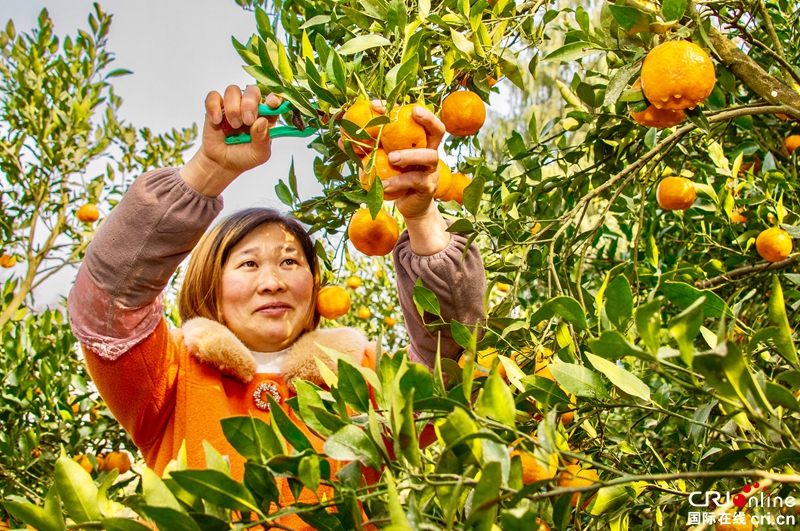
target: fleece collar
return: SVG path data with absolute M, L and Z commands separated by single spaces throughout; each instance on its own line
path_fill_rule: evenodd
M 219 371 L 244 383 L 251 381 L 257 369 L 257 362 L 248 348 L 226 326 L 206 318 L 198 317 L 185 322 L 181 330 L 185 344 L 190 354 L 203 363 L 215 366 Z M 288 384 L 297 379 L 302 379 L 320 385 L 324 383 L 314 358 L 319 359 L 336 374 L 338 365 L 317 346 L 321 345 L 352 357 L 356 363 L 361 364 L 368 341 L 362 332 L 351 328 L 336 328 L 334 329 L 318 329 L 304 334 L 295 341 L 287 358 L 282 367 L 282 375 Z

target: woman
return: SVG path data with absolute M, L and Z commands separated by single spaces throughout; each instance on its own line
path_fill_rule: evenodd
M 152 171 L 138 178 L 98 231 L 89 248 L 68 301 L 72 329 L 82 344 L 89 372 L 106 403 L 140 449 L 148 466 L 160 474 L 185 442 L 189 468 L 204 468 L 204 439 L 229 458 L 233 477 L 241 481 L 244 461 L 226 441 L 219 422 L 222 418 L 243 415 L 268 418 L 268 393 L 291 414 L 284 401 L 292 396 L 291 379 L 300 378 L 322 383 L 313 357 L 326 358 L 315 343 L 337 349 L 366 366 L 374 364 L 374 348 L 360 332 L 350 329 L 316 330 L 319 318 L 314 305 L 319 286 L 319 270 L 313 243 L 298 221 L 268 209 L 250 209 L 232 215 L 202 236 L 222 207 L 221 192 L 242 173 L 266 162 L 272 153 L 269 131 L 276 119 L 256 116 L 261 95 L 257 87 L 228 87 L 223 96 L 212 91 L 205 100 L 206 113 L 201 149 L 183 168 Z M 419 278 L 438 295 L 444 317 L 472 324 L 483 317 L 484 271 L 476 246 L 472 246 L 462 261 L 465 239 L 449 232 L 431 197 L 438 183 L 437 150 L 445 130 L 441 122 L 427 110 L 419 106 L 414 118 L 427 129 L 429 148 L 398 151 L 396 166 L 417 168 L 384 182 L 385 191 L 408 190 L 395 204 L 409 227 L 394 249 L 401 303 L 411 339 L 410 359 L 432 366 L 439 338 L 426 331 L 412 301 L 413 286 Z M 182 329 L 169 331 L 164 320 L 161 293 L 179 264 L 193 250 L 179 299 Z M 232 127 L 250 126 L 251 144 L 226 145 L 221 127 L 222 108 Z M 461 349 L 445 332 L 440 342 L 443 356 L 455 358 Z M 272 94 L 266 100 L 274 109 L 281 101 Z

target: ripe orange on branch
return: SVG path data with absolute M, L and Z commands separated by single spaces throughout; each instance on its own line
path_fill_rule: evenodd
M 778 262 L 787 258 L 791 253 L 793 245 L 792 239 L 788 232 L 781 228 L 777 227 L 772 227 L 760 233 L 756 240 L 756 248 L 759 255 L 766 260 L 770 262 Z
M 389 113 L 390 123 L 384 126 L 381 136 L 381 147 L 383 147 L 387 154 L 393 151 L 402 149 L 427 148 L 427 134 L 425 128 L 414 120 L 412 116 L 414 105 L 406 105 L 394 109 Z
M 692 109 L 708 97 L 713 90 L 716 80 L 714 65 L 706 52 L 697 45 L 689 41 L 673 40 L 661 44 L 650 51 L 644 61 L 641 74 L 642 86 L 646 97 L 656 108 L 665 110 Z
M 567 470 L 560 473 L 556 484 L 560 487 L 581 487 L 591 485 L 599 481 L 599 477 L 597 471 L 590 468 L 582 469 L 580 465 L 568 465 Z M 591 492 L 581 493 L 573 493 L 571 502 L 573 507 L 577 505 L 579 495 L 582 495 L 584 499 L 591 496 Z
M 347 286 L 351 288 L 352 289 L 356 289 L 362 285 L 362 283 L 361 279 L 357 276 L 353 275 L 348 278 L 346 282 Z
M 0 258 L 0 267 L 9 268 L 13 267 L 16 263 L 16 257 L 12 255 L 7 254 L 3 254 Z
M 641 112 L 637 112 L 631 111 L 631 116 L 634 121 L 641 125 L 648 127 L 654 127 L 659 129 L 676 126 L 685 119 L 685 114 L 683 110 L 671 110 L 659 109 L 651 104 L 648 108 Z
M 367 319 L 371 316 L 371 312 L 368 308 L 364 307 L 360 307 L 357 313 L 357 316 L 361 319 Z
M 439 199 L 446 195 L 450 188 L 452 183 L 452 173 L 449 167 L 440 159 L 438 162 L 439 182 L 434 193 L 434 198 Z
M 321 316 L 332 320 L 343 316 L 350 310 L 351 300 L 349 293 L 344 289 L 338 286 L 325 286 L 318 292 L 316 303 L 316 310 Z
M 743 522 L 735 517 L 732 511 L 727 512 L 726 523 L 722 523 L 718 519 L 715 525 L 715 531 L 753 531 L 754 527 L 752 520 L 749 514 L 744 514 L 744 520 Z
M 461 172 L 457 172 L 451 174 L 451 183 L 446 193 L 442 197 L 438 198 L 443 202 L 454 200 L 460 204 L 463 204 L 463 191 L 471 182 L 470 178 Z
M 512 457 L 519 455 L 522 467 L 522 480 L 524 485 L 528 485 L 537 482 L 551 479 L 555 476 L 557 468 L 557 459 L 554 453 L 546 469 L 533 455 L 517 450 L 513 450 L 510 455 Z
M 784 140 L 784 144 L 787 150 L 790 155 L 800 146 L 800 135 L 790 135 Z
M 88 203 L 81 206 L 76 214 L 78 220 L 84 223 L 90 223 L 96 221 L 100 216 L 99 210 L 95 204 L 91 203 Z
M 131 469 L 131 462 L 127 453 L 118 451 L 114 451 L 103 457 L 102 460 L 98 456 L 98 466 L 100 471 L 109 471 L 114 469 L 118 470 L 121 475 L 127 472 Z
M 91 473 L 94 467 L 88 457 L 84 454 L 73 456 L 72 460 L 79 464 L 87 473 Z
M 348 236 L 356 249 L 368 256 L 383 256 L 389 254 L 393 249 L 399 237 L 399 230 L 396 220 L 382 209 L 373 221 L 369 209 L 364 208 L 356 212 L 352 218 L 348 230 Z
M 470 91 L 456 91 L 447 96 L 442 103 L 440 117 L 448 133 L 455 136 L 468 136 L 477 133 L 484 124 L 486 117 L 486 111 L 484 102 L 477 93 Z
M 364 158 L 363 162 L 365 170 L 360 170 L 359 174 L 362 187 L 364 190 L 369 191 L 377 175 L 382 181 L 401 174 L 405 170 L 390 163 L 388 158 L 388 154 L 382 147 L 372 152 L 373 154 Z M 394 200 L 404 195 L 405 191 L 397 191 L 390 193 L 384 192 L 384 200 Z
M 691 180 L 681 177 L 665 177 L 659 184 L 657 191 L 657 200 L 659 205 L 665 210 L 685 210 L 691 207 L 696 198 L 696 193 L 694 185 Z
M 372 108 L 371 102 L 367 101 L 357 101 L 348 108 L 343 117 L 344 119 L 354 123 L 362 129 L 371 120 L 379 116 Z M 376 139 L 380 130 L 380 126 L 373 126 L 364 130 L 374 140 L 356 140 L 352 139 L 342 130 L 342 138 L 367 145 L 365 147 L 354 142 L 353 146 L 356 153 L 363 154 L 367 153 L 371 147 L 375 144 L 374 139 Z

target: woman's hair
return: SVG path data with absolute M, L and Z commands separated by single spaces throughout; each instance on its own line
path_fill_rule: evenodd
M 178 308 L 181 320 L 185 321 L 194 317 L 204 317 L 224 324 L 221 302 L 221 281 L 223 270 L 231 250 L 244 238 L 258 227 L 268 224 L 277 224 L 293 235 L 300 244 L 314 279 L 312 301 L 304 332 L 313 330 L 318 326 L 320 318 L 314 303 L 319 290 L 320 278 L 319 264 L 313 241 L 299 221 L 276 210 L 268 208 L 251 208 L 234 213 L 224 219 L 203 236 L 191 255 L 182 286 L 178 296 Z

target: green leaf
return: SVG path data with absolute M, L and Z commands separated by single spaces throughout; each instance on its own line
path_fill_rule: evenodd
M 499 462 L 493 461 L 486 464 L 483 468 L 480 480 L 475 487 L 472 502 L 471 510 L 467 522 L 472 524 L 472 529 L 479 531 L 491 531 L 497 513 L 500 490 L 502 483 L 502 468 Z
M 598 50 L 591 43 L 587 42 L 578 41 L 563 46 L 550 53 L 542 59 L 542 62 L 548 62 L 557 61 L 568 62 L 573 61 L 594 53 L 598 53 Z
M 625 485 L 613 485 L 615 486 L 604 487 L 600 488 L 592 499 L 586 510 L 589 514 L 597 516 L 603 514 L 612 512 L 623 506 L 630 498 L 628 492 L 629 486 Z
M 366 466 L 378 470 L 380 467 L 380 459 L 376 448 L 364 431 L 353 425 L 347 425 L 329 437 L 324 444 L 324 452 L 330 457 L 334 459 L 346 461 L 357 460 Z
M 427 312 L 437 316 L 441 318 L 441 312 L 439 302 L 434 292 L 422 285 L 421 277 L 417 282 L 413 289 L 413 299 L 420 316 L 424 319 L 424 313 Z
M 599 375 L 584 366 L 564 363 L 551 362 L 548 367 L 556 380 L 562 386 L 570 393 L 579 396 L 593 398 L 604 398 L 608 397 L 607 391 Z
M 635 29 L 639 31 L 649 27 L 649 19 L 647 14 L 635 8 L 631 7 L 608 4 L 608 7 L 614 19 L 625 31 L 630 32 Z
M 476 334 L 469 330 L 469 328 L 455 320 L 452 320 L 450 324 L 451 333 L 455 341 L 465 350 L 469 348 L 475 349 L 476 341 Z
M 294 422 L 289 418 L 287 414 L 269 393 L 265 393 L 269 402 L 270 408 L 271 418 L 285 439 L 293 448 L 299 452 L 310 449 L 313 450 L 313 446 L 306 436 Z
M 407 393 L 403 393 L 398 387 L 393 389 L 394 396 L 398 397 L 402 396 L 403 400 L 393 400 L 392 414 L 395 416 L 395 425 L 400 428 L 396 431 L 396 442 L 399 447 L 401 453 L 406 459 L 410 465 L 416 468 L 422 468 L 422 463 L 420 456 L 419 442 L 415 427 L 414 418 L 414 401 L 415 389 L 413 388 Z
M 623 274 L 615 278 L 608 286 L 605 292 L 605 303 L 606 315 L 611 322 L 618 330 L 623 331 L 626 329 L 633 313 L 633 296 L 628 280 Z
M 688 367 L 692 367 L 692 360 L 695 352 L 694 343 L 694 339 L 699 334 L 703 319 L 703 313 L 705 298 L 702 297 L 693 303 L 681 313 L 671 319 L 669 323 L 669 331 L 672 336 L 678 343 L 681 354 L 681 358 Z
M 153 520 L 157 525 L 161 529 L 173 531 L 202 531 L 196 522 L 189 516 L 185 513 L 171 508 L 145 505 L 139 508 L 144 515 Z
M 792 330 L 789 324 L 785 309 L 785 304 L 782 287 L 778 275 L 773 275 L 772 285 L 770 294 L 769 309 L 769 321 L 779 330 L 773 339 L 776 348 L 781 355 L 788 361 L 797 367 L 799 363 L 797 353 L 792 338 Z
M 391 45 L 391 41 L 379 35 L 370 34 L 368 35 L 363 35 L 352 39 L 348 41 L 338 50 L 341 55 L 351 55 L 371 48 Z
M 662 14 L 667 21 L 676 21 L 682 18 L 687 8 L 688 0 L 663 0 L 662 3 L 661 10 Z
M 315 412 L 310 409 L 311 405 L 324 410 L 324 404 L 322 399 L 319 395 L 318 390 L 313 384 L 302 380 L 295 380 L 294 384 L 297 391 L 297 396 L 299 408 L 299 414 L 305 424 L 311 429 L 324 436 L 328 436 L 331 432 L 317 417 Z
M 387 467 L 383 475 L 385 479 L 389 504 L 389 513 L 392 525 L 386 529 L 394 531 L 412 531 L 408 522 L 405 511 L 400 501 L 396 486 L 395 479 L 391 471 L 391 468 Z
M 772 405 L 778 405 L 797 412 L 800 412 L 800 405 L 797 398 L 787 389 L 777 384 L 770 382 L 766 382 L 766 397 Z
M 454 30 L 455 29 L 450 28 L 450 32 L 452 41 L 456 48 L 465 55 L 470 56 L 475 53 L 475 47 L 472 41 L 459 32 Z
M 282 447 L 273 429 L 262 420 L 251 417 L 240 416 L 222 419 L 221 424 L 223 432 L 226 438 L 239 454 L 248 459 L 260 462 L 264 462 L 274 456 L 283 453 Z
M 274 475 L 266 466 L 260 465 L 251 461 L 245 462 L 244 483 L 250 492 L 259 499 L 259 506 L 268 509 L 272 503 L 278 503 L 280 496 L 280 491 L 275 480 Z
M 590 338 L 587 342 L 593 353 L 603 358 L 610 360 L 614 360 L 628 356 L 634 356 L 647 361 L 653 360 L 653 356 L 640 349 L 628 341 L 628 339 L 619 332 L 615 330 L 605 330 L 601 335 L 599 339 L 595 338 Z
M 684 310 L 690 306 L 701 297 L 705 297 L 705 301 L 703 305 L 703 314 L 708 317 L 715 318 L 719 318 L 723 316 L 727 318 L 733 318 L 733 313 L 725 302 L 714 292 L 707 290 L 699 290 L 688 284 L 680 282 L 665 281 L 660 288 L 670 301 L 676 305 L 679 309 Z
M 792 449 L 780 449 L 772 455 L 766 465 L 767 468 L 782 468 L 787 465 L 793 466 L 795 468 L 800 467 L 800 451 Z
M 367 203 L 370 215 L 374 220 L 382 208 L 384 199 L 383 185 L 382 181 L 378 175 L 375 175 L 375 178 L 367 194 Z
M 42 508 L 27 502 L 12 500 L 6 497 L 1 503 L 11 516 L 32 526 L 39 531 L 66 531 L 66 526 L 63 516 L 61 516 L 59 508 L 59 515 L 54 515 Z M 57 497 L 55 489 L 51 487 L 51 493 Z
M 291 207 L 293 204 L 293 199 L 291 191 L 287 185 L 280 179 L 275 187 L 275 192 L 280 201 L 284 204 Z
M 640 62 L 636 62 L 626 64 L 617 70 L 610 78 L 607 86 L 603 104 L 604 106 L 615 105 L 620 98 L 622 93 L 628 85 L 631 78 L 637 73 L 640 68 Z
M 660 296 L 651 301 L 641 305 L 637 308 L 635 316 L 635 321 L 638 334 L 644 341 L 651 353 L 656 354 L 660 346 L 661 314 L 661 307 L 663 299 Z
M 477 215 L 479 211 L 480 203 L 484 191 L 485 181 L 484 177 L 478 173 L 472 180 L 468 186 L 464 189 L 463 196 L 463 204 L 467 211 L 474 215 Z
M 534 375 L 529 375 L 519 381 L 524 386 L 525 392 L 517 397 L 517 402 L 531 395 L 540 405 L 547 405 L 552 406 L 558 404 L 570 405 L 570 400 L 557 383 L 545 377 Z
M 206 468 L 218 471 L 230 477 L 230 467 L 228 463 L 218 450 L 211 445 L 208 441 L 203 440 L 202 446 L 203 445 L 206 462 Z
M 490 374 L 484 386 L 479 392 L 476 404 L 475 410 L 477 414 L 487 418 L 492 418 L 504 424 L 513 430 L 515 426 L 515 403 L 513 395 L 507 384 L 504 382 L 497 369 L 493 369 Z
M 465 437 L 479 433 L 479 428 L 470 415 L 464 409 L 459 407 L 454 409 L 448 416 L 446 421 L 439 428 L 439 432 L 447 447 L 447 449 L 452 451 L 462 463 L 478 463 L 482 454 L 481 446 L 476 440 L 466 440 Z
M 145 468 L 142 472 L 142 481 L 145 500 L 148 506 L 169 508 L 179 512 L 185 512 L 183 508 L 163 481 L 154 471 L 149 468 Z
M 646 401 L 650 401 L 650 390 L 648 386 L 637 377 L 625 369 L 619 366 L 615 363 L 590 353 L 585 353 L 586 357 L 595 368 L 607 376 L 612 383 L 627 394 L 641 398 Z
M 77 524 L 99 520 L 101 516 L 97 501 L 98 490 L 91 477 L 78 463 L 66 457 L 59 457 L 55 464 L 55 485 L 66 512 Z
M 171 478 L 189 492 L 198 496 L 218 506 L 239 511 L 259 511 L 256 502 L 247 488 L 241 483 L 235 481 L 224 473 L 216 470 L 186 470 L 171 472 Z
M 338 388 L 342 397 L 348 405 L 357 411 L 362 412 L 366 412 L 369 408 L 369 391 L 366 383 L 362 375 L 356 368 L 340 359 L 338 362 Z
M 588 328 L 585 312 L 579 302 L 573 298 L 568 296 L 559 296 L 547 301 L 546 304 L 552 311 L 580 330 L 584 330 Z

